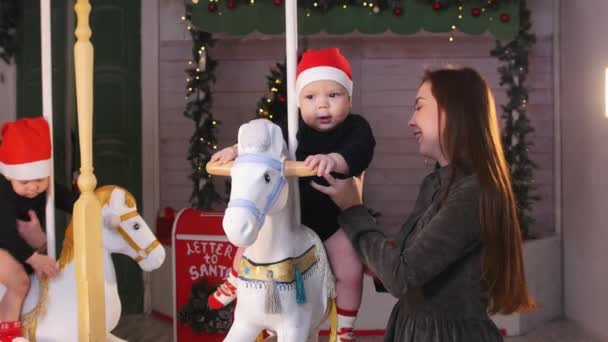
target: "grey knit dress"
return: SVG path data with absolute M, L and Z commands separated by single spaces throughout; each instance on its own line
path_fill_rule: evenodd
M 341 213 L 340 222 L 364 264 L 377 275 L 389 292 L 399 300 L 392 311 L 386 330 L 385 341 L 438 342 L 449 342 L 504 341 L 498 329 L 487 314 L 487 299 L 481 288 L 481 251 L 479 209 L 480 190 L 477 178 L 473 175 L 457 177 L 445 198 L 450 176 L 449 166 L 438 169 L 424 179 L 413 212 L 403 225 L 398 235 L 393 239 L 386 236 L 378 227 L 374 219 L 364 206 L 355 206 Z

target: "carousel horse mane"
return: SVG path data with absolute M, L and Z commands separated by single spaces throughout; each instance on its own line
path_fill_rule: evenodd
M 73 220 L 71 219 L 66 229 L 63 244 L 62 251 L 58 261 L 60 270 L 67 266 L 74 258 L 73 229 Z M 136 202 L 134 196 L 123 188 L 113 185 L 106 185 L 108 186 L 103 186 L 95 190 L 95 194 L 100 202 L 102 206 L 108 203 L 110 199 L 112 191 L 115 189 L 120 189 L 125 191 L 125 203 L 127 207 L 132 208 L 136 207 Z

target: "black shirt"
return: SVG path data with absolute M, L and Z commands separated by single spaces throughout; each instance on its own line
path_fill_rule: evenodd
M 333 175 L 339 178 L 345 178 L 361 175 L 369 166 L 372 160 L 375 146 L 375 140 L 370 125 L 362 116 L 355 114 L 349 114 L 346 119 L 332 130 L 323 132 L 317 131 L 305 124 L 299 115 L 299 126 L 297 136 L 298 146 L 296 152 L 296 160 L 303 161 L 310 155 L 336 153 L 340 154 L 345 160 L 349 167 L 349 175 Z M 301 177 L 299 181 L 301 213 L 301 222 L 315 231 L 323 242 L 339 229 L 338 218 L 340 211 L 330 197 L 314 189 L 309 183 L 313 180 L 319 184 L 328 185 L 323 177 Z M 280 122 L 284 137 L 287 137 L 286 122 Z
M 44 192 L 31 199 L 17 195 L 10 182 L 2 175 L 0 175 L 0 248 L 5 250 L 9 253 L 19 262 L 23 265 L 28 273 L 32 272 L 31 267 L 24 262 L 33 255 L 34 251 L 20 235 L 17 230 L 17 219 L 27 221 L 29 220 L 28 210 L 34 210 L 42 225 L 44 225 L 45 219 L 46 198 L 47 194 Z M 55 183 L 55 203 L 57 208 L 71 214 L 78 195 L 61 185 Z

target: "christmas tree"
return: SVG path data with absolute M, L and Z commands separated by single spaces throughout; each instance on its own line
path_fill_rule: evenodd
M 497 41 L 497 47 L 491 51 L 491 55 L 505 63 L 499 67 L 500 85 L 507 87 L 508 103 L 502 106 L 504 125 L 503 135 L 502 135 L 505 157 L 510 167 L 514 194 L 516 199 L 518 216 L 524 238 L 531 238 L 530 228 L 534 221 L 532 214 L 533 210 L 533 203 L 541 198 L 535 193 L 536 187 L 534 183 L 534 170 L 538 167 L 530 158 L 528 149 L 534 145 L 529 135 L 534 132 L 527 115 L 528 95 L 528 89 L 525 84 L 529 70 L 529 54 L 536 40 L 534 34 L 530 32 L 531 27 L 530 12 L 527 8 L 526 1 L 522 0 L 520 4 L 520 26 L 517 36 L 511 41 L 506 44 Z
M 287 109 L 286 68 L 285 63 L 277 63 L 275 67 L 271 69 L 270 74 L 266 77 L 268 85 L 269 93 L 259 100 L 257 106 L 257 116 L 263 118 L 276 122 L 283 120 L 284 121 L 287 114 Z

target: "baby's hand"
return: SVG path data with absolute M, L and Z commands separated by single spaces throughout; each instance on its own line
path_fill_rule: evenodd
M 232 146 L 225 148 L 213 154 L 211 158 L 210 157 L 210 162 L 219 162 L 220 164 L 224 164 L 228 162 L 233 161 L 238 156 L 238 152 L 236 146 Z
M 32 266 L 32 267 L 39 277 L 43 277 L 52 278 L 56 276 L 58 272 L 58 268 L 55 260 L 45 255 L 37 254 L 39 253 L 34 253 L 30 258 L 26 260 L 27 263 Z
M 337 165 L 335 159 L 329 155 L 323 154 L 318 154 L 316 155 L 312 155 L 307 157 L 304 162 L 305 166 L 309 167 L 309 168 L 313 169 L 317 168 L 317 176 L 320 177 L 327 175 L 334 171 Z

